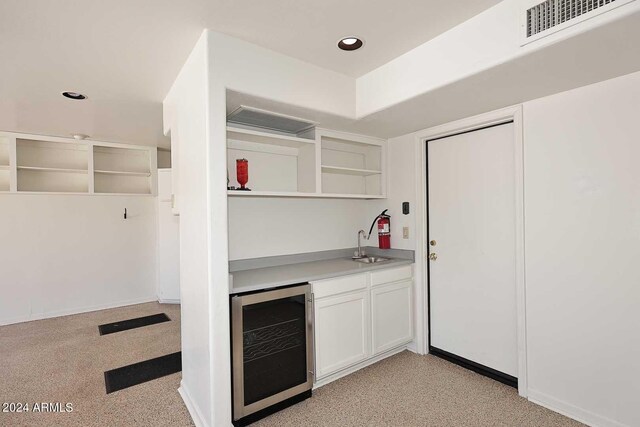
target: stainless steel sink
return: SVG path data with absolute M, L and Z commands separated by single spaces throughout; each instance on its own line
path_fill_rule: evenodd
M 370 257 L 356 258 L 353 259 L 353 261 L 366 264 L 371 264 L 384 262 L 389 260 L 388 258 L 371 256 Z

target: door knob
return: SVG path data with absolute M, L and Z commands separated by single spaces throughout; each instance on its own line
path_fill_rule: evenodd
M 435 253 L 430 253 L 429 256 L 429 260 L 434 261 L 438 260 L 437 259 L 437 254 Z

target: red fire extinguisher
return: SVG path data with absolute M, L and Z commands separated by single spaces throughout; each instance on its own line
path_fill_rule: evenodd
M 386 214 L 387 210 L 386 208 L 382 213 L 375 218 L 371 226 L 369 233 L 369 238 L 377 221 L 377 223 L 379 246 L 380 249 L 391 249 L 390 240 L 390 215 Z

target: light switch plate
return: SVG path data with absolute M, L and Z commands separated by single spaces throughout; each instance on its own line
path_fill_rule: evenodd
M 409 227 L 403 227 L 403 239 L 408 239 L 409 237 Z

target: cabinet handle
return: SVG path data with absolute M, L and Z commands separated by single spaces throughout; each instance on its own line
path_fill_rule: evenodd
M 315 337 L 315 298 L 314 293 L 311 293 L 311 298 L 308 300 L 310 308 L 309 313 L 309 320 L 311 325 L 312 337 L 311 335 L 312 344 L 311 346 L 313 365 L 308 372 L 312 377 L 314 383 L 316 378 L 315 374 L 316 366 L 316 360 Z

